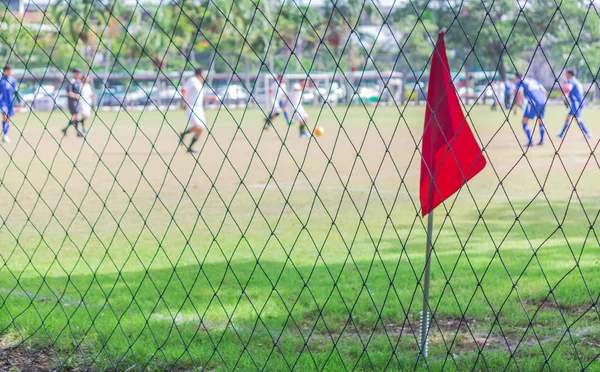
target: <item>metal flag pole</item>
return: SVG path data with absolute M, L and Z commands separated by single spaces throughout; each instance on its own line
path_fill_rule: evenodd
M 430 211 L 428 215 L 427 240 L 426 245 L 426 257 L 423 284 L 423 309 L 421 313 L 420 322 L 419 358 L 426 359 L 428 354 L 428 337 L 430 325 L 429 298 L 431 256 L 433 245 L 432 241 L 433 221 L 433 211 Z
M 431 257 L 433 246 L 433 222 L 434 214 L 433 210 L 429 210 L 426 236 L 426 251 L 424 272 L 423 279 L 423 306 L 420 319 L 419 359 L 427 360 L 428 352 L 428 338 L 430 326 L 429 298 L 430 280 Z M 433 175 L 432 170 L 428 169 L 430 180 L 430 184 L 428 192 L 428 205 L 433 207 L 434 199 L 435 179 Z M 439 126 L 436 118 L 435 122 Z M 429 134 L 433 137 L 432 133 Z
M 428 336 L 433 315 L 430 311 L 429 297 L 430 283 L 430 272 L 433 248 L 433 209 L 453 194 L 484 168 L 486 163 L 484 155 L 466 121 L 460 104 L 458 95 L 453 84 L 445 49 L 443 29 L 438 35 L 438 39 L 432 56 L 423 136 L 421 176 L 420 186 L 422 214 L 428 214 L 426 253 L 425 265 L 423 275 L 423 309 L 421 313 L 419 351 L 419 358 L 426 360 L 428 353 Z M 448 153 L 451 153 L 451 160 L 443 161 Z

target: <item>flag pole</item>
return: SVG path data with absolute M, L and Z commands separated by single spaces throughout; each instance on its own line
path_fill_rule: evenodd
M 433 211 L 430 211 L 428 215 L 426 251 L 426 257 L 423 280 L 423 309 L 421 313 L 420 324 L 419 358 L 426 360 L 428 353 L 428 337 L 430 325 L 429 298 L 431 256 L 433 245 L 432 241 L 433 223 Z
M 425 264 L 423 278 L 423 307 L 420 316 L 419 358 L 426 362 L 428 354 L 428 338 L 430 327 L 429 297 L 431 256 L 433 245 L 432 241 L 433 229 L 433 222 L 434 214 L 431 208 L 428 214 Z M 432 168 L 427 167 L 430 179 L 428 194 L 429 207 L 433 206 L 434 198 L 435 179 Z M 428 131 L 427 125 L 432 125 L 428 122 L 426 113 L 426 118 L 423 138 L 425 141 L 425 134 L 429 133 L 427 140 L 433 140 L 434 136 L 433 130 Z M 433 54 L 438 53 L 438 44 L 441 38 L 443 42 L 443 36 L 445 32 L 445 28 L 439 32 L 435 48 Z M 433 164 L 433 154 L 430 152 L 428 164 Z M 432 89 L 428 89 L 427 105 L 430 105 L 429 96 Z M 439 130 L 439 124 L 435 118 L 437 124 Z M 433 83 L 430 79 L 429 84 Z M 430 110 L 434 107 L 428 107 Z M 443 52 L 445 56 L 445 48 Z
M 419 358 L 426 361 L 428 354 L 428 338 L 432 315 L 429 302 L 430 272 L 433 248 L 433 209 L 456 192 L 471 179 L 485 168 L 486 162 L 484 154 L 467 123 L 459 101 L 458 95 L 454 86 L 446 53 L 444 38 L 445 30 L 439 32 L 431 60 L 430 75 L 428 85 L 422 146 L 420 189 L 421 212 L 423 216 L 428 215 L 425 267 L 423 273 L 423 306 L 420 323 Z

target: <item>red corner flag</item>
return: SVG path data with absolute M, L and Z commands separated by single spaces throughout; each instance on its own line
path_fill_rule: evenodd
M 420 188 L 420 198 L 423 217 L 458 190 L 485 167 L 486 161 L 479 146 L 470 129 L 461 108 L 451 76 L 445 48 L 444 35 L 443 30 L 439 35 L 432 58 L 427 97 L 427 104 L 422 145 L 422 154 Z

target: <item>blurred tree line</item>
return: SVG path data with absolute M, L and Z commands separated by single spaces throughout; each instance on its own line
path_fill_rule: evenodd
M 96 74 L 141 71 L 180 71 L 199 64 L 218 72 L 256 73 L 260 71 L 287 72 L 331 71 L 396 70 L 418 79 L 425 72 L 438 30 L 446 28 L 450 62 L 454 71 L 497 71 L 496 78 L 503 78 L 516 69 L 525 72 L 533 58 L 542 58 L 555 76 L 566 68 L 575 68 L 589 79 L 597 75 L 600 56 L 600 15 L 592 2 L 576 0 L 530 0 L 526 2 L 510 0 L 413 0 L 391 8 L 375 0 L 325 0 L 322 6 L 302 6 L 303 2 L 276 0 L 179 0 L 165 1 L 159 6 L 141 2 L 135 6 L 124 6 L 119 0 L 88 0 L 68 1 L 56 0 L 34 22 L 5 10 L 0 14 L 0 58 L 20 68 L 68 70 L 73 67 L 93 68 Z

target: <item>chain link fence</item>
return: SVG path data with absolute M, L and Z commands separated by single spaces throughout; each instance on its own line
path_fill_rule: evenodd
M 600 57 L 600 14 L 594 1 L 514 0 L 471 1 L 305 0 L 131 0 L 12 0 L 0 5 L 0 63 L 10 65 L 0 83 L 3 129 L 0 164 L 0 369 L 7 370 L 570 370 L 600 370 L 598 234 L 600 164 L 596 155 L 598 73 Z M 489 164 L 479 175 L 437 208 L 431 229 L 430 281 L 426 274 L 427 221 L 421 215 L 418 180 L 430 63 L 438 32 L 444 28 L 452 80 L 465 116 Z M 519 76 L 542 87 L 544 120 L 524 122 L 536 98 L 519 89 Z M 428 353 L 420 352 L 421 311 L 425 280 L 429 286 Z M 544 132 L 543 146 L 521 146 Z

